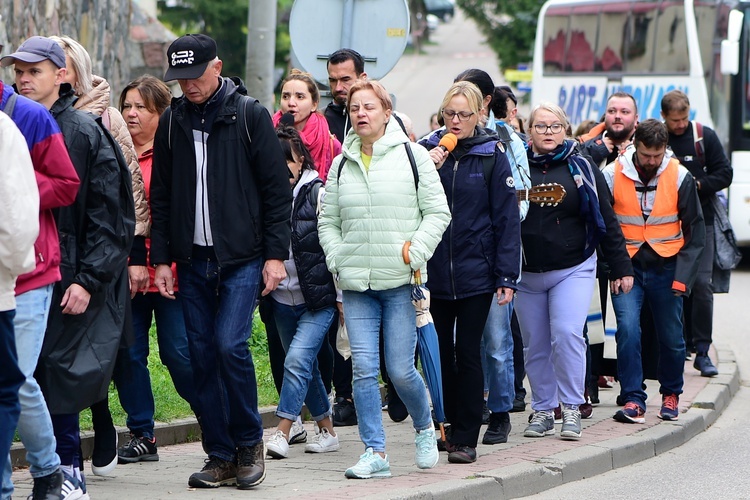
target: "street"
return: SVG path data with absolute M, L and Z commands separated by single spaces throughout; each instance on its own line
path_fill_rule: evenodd
M 423 47 L 423 55 L 412 54 L 403 56 L 391 72 L 381 80 L 386 89 L 396 96 L 395 109 L 406 114 L 412 119 L 416 136 L 421 137 L 429 131 L 429 119 L 432 113 L 437 112 L 444 96 L 458 74 L 469 68 L 477 68 L 487 71 L 497 86 L 504 83 L 497 62 L 497 57 L 490 47 L 483 43 L 483 38 L 473 22 L 466 19 L 460 10 L 456 10 L 456 17 L 449 23 L 440 23 L 439 27 L 431 36 L 431 43 Z

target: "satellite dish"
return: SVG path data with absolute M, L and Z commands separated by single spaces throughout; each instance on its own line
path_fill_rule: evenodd
M 361 54 L 365 60 L 365 68 L 369 78 L 378 79 L 383 77 L 393 68 L 400 58 L 406 46 L 410 27 L 407 0 L 295 0 L 291 10 L 289 26 L 292 50 L 303 69 L 311 73 L 318 82 L 324 85 L 328 84 L 327 59 L 332 53 L 341 48 L 350 48 Z

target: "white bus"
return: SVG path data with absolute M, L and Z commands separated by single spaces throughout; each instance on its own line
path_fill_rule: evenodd
M 599 121 L 604 113 L 608 96 L 619 89 L 632 94 L 636 99 L 640 119 L 660 118 L 660 104 L 663 94 L 675 89 L 683 90 L 691 100 L 691 118 L 714 128 L 725 147 L 734 169 L 734 181 L 728 192 L 730 218 L 740 245 L 750 245 L 750 109 L 749 64 L 750 16 L 743 16 L 750 3 L 726 0 L 549 0 L 541 9 L 538 21 L 533 60 L 532 105 L 544 101 L 554 102 L 563 107 L 574 125 L 589 119 Z

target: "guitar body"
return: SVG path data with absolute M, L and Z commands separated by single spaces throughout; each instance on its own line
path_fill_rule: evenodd
M 517 197 L 518 201 L 527 201 L 539 204 L 541 206 L 556 206 L 564 199 L 567 193 L 565 189 L 561 184 L 555 183 L 548 183 L 534 186 L 532 188 L 523 190 L 517 190 Z

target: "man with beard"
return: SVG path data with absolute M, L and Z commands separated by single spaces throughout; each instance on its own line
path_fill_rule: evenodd
M 624 92 L 615 92 L 608 98 L 604 118 L 604 132 L 583 143 L 580 149 L 583 154 L 591 157 L 595 164 L 601 168 L 614 161 L 632 143 L 632 139 L 638 120 L 637 106 L 634 98 L 631 94 Z
M 714 289 L 713 270 L 715 242 L 714 235 L 714 221 L 715 213 L 712 201 L 717 193 L 730 185 L 733 178 L 733 170 L 725 154 L 721 143 L 713 129 L 690 120 L 690 103 L 687 95 L 678 89 L 665 94 L 661 102 L 661 113 L 668 131 L 668 144 L 675 156 L 689 171 L 694 178 L 706 224 L 706 246 L 700 263 L 697 277 L 691 295 L 685 299 L 685 331 L 688 348 L 695 349 L 696 355 L 693 366 L 704 377 L 712 377 L 718 375 L 718 370 L 707 355 L 712 342 L 713 300 Z
M 641 310 L 647 303 L 651 310 L 660 312 L 654 316 L 655 335 L 658 339 L 658 377 L 662 402 L 658 417 L 664 420 L 677 420 L 679 416 L 679 396 L 682 392 L 685 354 L 685 344 L 682 333 L 683 296 L 688 296 L 697 277 L 706 236 L 703 216 L 693 176 L 668 150 L 668 127 L 655 119 L 647 119 L 639 126 L 634 136 L 634 147 L 630 148 L 602 171 L 610 191 L 613 207 L 626 241 L 635 276 L 633 287 L 627 295 L 612 289 L 612 301 L 617 321 L 616 341 L 620 390 L 619 400 L 625 405 L 612 417 L 619 422 L 643 424 L 645 419 L 647 393 L 643 389 L 644 374 L 641 359 Z
M 364 69 L 364 60 L 359 53 L 351 49 L 344 48 L 336 51 L 328 58 L 327 69 L 329 77 L 329 85 L 333 100 L 326 108 L 324 114 L 329 124 L 329 128 L 342 144 L 347 133 L 351 126 L 346 111 L 346 103 L 349 89 L 357 79 L 366 79 L 367 75 Z

